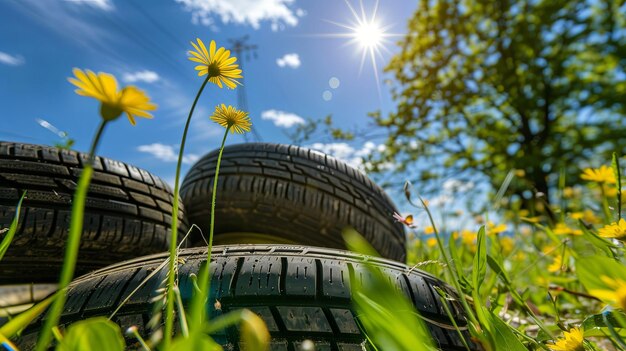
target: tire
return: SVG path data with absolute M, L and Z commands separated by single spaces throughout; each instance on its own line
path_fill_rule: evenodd
M 426 321 L 434 339 L 442 350 L 465 350 L 442 305 L 447 304 L 466 339 L 471 343 L 460 304 L 454 300 L 441 299 L 433 287 L 438 286 L 455 296 L 450 287 L 428 274 L 393 261 L 363 256 L 345 251 L 313 247 L 268 245 L 215 246 L 212 252 L 210 314 L 214 316 L 238 309 L 247 308 L 258 314 L 265 322 L 271 334 L 271 350 L 299 350 L 298 345 L 306 339 L 313 340 L 317 350 L 361 350 L 366 341 L 351 305 L 350 277 L 368 277 L 359 273 L 365 260 L 381 269 L 414 304 Z M 166 277 L 167 267 L 157 270 L 158 266 L 166 260 L 166 254 L 139 258 L 114 265 L 82 277 L 72 283 L 60 323 L 66 326 L 76 321 L 95 316 L 109 316 L 149 274 L 155 273 L 120 309 L 113 319 L 124 330 L 133 324 L 146 339 L 153 331 L 146 326 L 154 309 L 149 301 L 160 296 L 156 291 Z M 185 262 L 178 267 L 181 296 L 185 304 L 191 299 L 192 284 L 190 274 L 197 273 L 198 267 L 206 261 L 206 249 L 195 248 L 181 250 L 180 258 Z M 41 317 L 24 331 L 22 338 L 15 341 L 21 350 L 32 350 L 42 323 Z M 237 329 L 233 327 L 215 336 L 216 341 L 223 345 L 225 350 L 239 350 Z M 137 340 L 127 340 L 128 348 L 133 348 Z M 221 310 L 215 310 L 215 299 L 221 303 Z
M 18 230 L 5 256 L 0 262 L 0 283 L 35 283 L 56 282 L 63 259 L 70 219 L 72 197 L 81 171 L 87 159 L 87 154 L 45 146 L 7 142 L 0 142 L 0 228 L 8 228 L 14 217 L 17 203 L 23 191 L 27 191 L 20 213 Z M 76 271 L 76 276 L 116 262 L 143 255 L 166 251 L 169 246 L 173 192 L 162 180 L 146 171 L 124 163 L 105 158 L 96 157 L 93 176 L 85 208 L 84 225 Z M 179 215 L 180 223 L 179 230 L 184 232 L 188 229 L 182 206 Z
M 310 149 L 288 145 L 261 143 L 248 143 L 225 147 L 223 153 L 219 177 L 216 203 L 215 244 L 273 243 L 296 244 L 346 249 L 340 231 L 347 226 L 353 226 L 384 257 L 403 262 L 406 255 L 404 227 L 392 218 L 396 208 L 384 191 L 361 172 L 335 158 Z M 218 149 L 205 156 L 192 166 L 181 185 L 181 196 L 185 204 L 190 222 L 199 226 L 205 234 L 209 232 L 212 188 Z

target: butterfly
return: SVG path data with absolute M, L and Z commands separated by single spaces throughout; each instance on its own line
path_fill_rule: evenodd
M 394 211 L 393 218 L 397 221 L 395 222 L 400 222 L 404 224 L 408 227 L 411 228 L 415 228 L 416 226 L 414 223 L 413 215 L 409 215 L 405 217 L 403 217 L 399 214 L 395 212 Z

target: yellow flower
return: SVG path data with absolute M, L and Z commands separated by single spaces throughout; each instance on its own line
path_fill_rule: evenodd
M 424 233 L 425 235 L 429 235 L 434 233 L 434 228 L 432 226 L 428 226 L 424 228 Z
M 251 130 L 251 122 L 247 112 L 242 111 L 237 109 L 229 105 L 228 107 L 223 104 L 220 106 L 216 106 L 215 110 L 213 114 L 210 118 L 215 122 L 226 128 L 230 128 L 230 133 L 235 133 L 242 134 Z
M 564 264 L 562 255 L 560 255 L 555 257 L 553 261 L 547 268 L 549 272 L 554 273 L 563 270 L 563 271 L 567 268 Z
M 234 89 L 238 83 L 237 78 L 243 78 L 241 74 L 242 70 L 238 68 L 239 66 L 235 64 L 237 57 L 230 57 L 230 51 L 222 47 L 216 50 L 216 43 L 212 40 L 208 51 L 203 42 L 197 37 L 197 44 L 190 42 L 196 51 L 187 51 L 190 55 L 189 60 L 200 63 L 195 68 L 198 72 L 198 76 L 203 76 L 208 74 L 209 81 L 217 85 L 221 88 L 225 85 L 230 89 Z
M 501 244 L 503 254 L 507 255 L 508 254 L 513 251 L 514 245 L 514 240 L 510 237 L 502 237 L 500 240 L 500 246 Z
M 618 222 L 614 222 L 599 229 L 597 234 L 602 237 L 609 238 L 626 239 L 626 221 L 622 218 Z
M 572 212 L 571 214 L 570 212 L 570 217 L 575 220 L 583 219 L 584 217 L 584 213 L 582 212 Z
M 577 327 L 575 327 L 563 333 L 563 337 L 559 338 L 555 343 L 548 343 L 547 345 L 551 350 L 556 351 L 584 351 L 583 340 L 584 342 L 583 330 Z
M 461 235 L 462 242 L 466 245 L 470 246 L 474 246 L 477 239 L 477 234 L 469 230 L 462 230 Z
M 589 294 L 590 294 L 602 300 L 611 304 L 616 307 L 626 311 L 626 283 L 624 280 L 611 278 L 607 276 L 601 276 L 600 279 L 611 289 L 595 289 L 589 290 Z
M 563 197 L 567 199 L 573 198 L 575 196 L 575 192 L 574 188 L 570 187 L 565 187 L 563 190 Z
M 431 248 L 436 246 L 437 244 L 437 239 L 433 237 L 432 237 L 428 239 L 426 243 L 428 247 L 430 247 Z
M 553 229 L 553 233 L 556 235 L 581 235 L 583 234 L 582 230 L 578 229 L 574 229 L 570 227 L 563 223 L 558 223 Z
M 604 183 L 615 184 L 616 182 L 615 175 L 612 168 L 604 165 L 599 168 L 595 169 L 589 168 L 584 169 L 582 176 L 581 174 L 581 179 L 585 180 L 592 181 L 599 183 Z
M 591 224 L 597 224 L 600 222 L 599 218 L 590 210 L 588 209 L 583 212 L 573 212 L 569 215 L 572 219 L 577 220 L 581 219 L 585 222 Z
M 151 103 L 149 97 L 141 90 L 134 86 L 128 86 L 119 91 L 116 78 L 111 74 L 100 72 L 97 74 L 89 70 L 85 72 L 74 67 L 73 72 L 76 78 L 68 78 L 68 81 L 80 89 L 74 91 L 79 95 L 95 98 L 101 102 L 101 106 L 100 111 L 102 118 L 108 121 L 118 118 L 121 114 L 125 112 L 131 124 L 136 125 L 135 117 L 152 118 L 153 116 L 148 112 L 156 109 L 157 105 Z
M 492 235 L 496 235 L 501 233 L 507 230 L 507 226 L 504 224 L 495 225 L 493 222 L 490 221 L 489 220 L 487 228 L 488 227 L 487 233 Z

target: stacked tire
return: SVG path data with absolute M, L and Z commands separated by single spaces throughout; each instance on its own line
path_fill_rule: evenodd
M 363 174 L 339 160 L 310 149 L 287 145 L 252 143 L 226 147 L 223 154 L 217 189 L 214 247 L 212 252 L 209 314 L 214 317 L 237 309 L 246 308 L 258 314 L 265 322 L 272 337 L 271 350 L 300 350 L 304 340 L 312 340 L 316 350 L 371 350 L 352 305 L 351 282 L 368 279 L 364 271 L 365 264 L 377 266 L 406 295 L 423 317 L 436 342 L 442 350 L 466 350 L 454 325 L 458 326 L 465 339 L 469 340 L 464 312 L 456 299 L 443 299 L 436 290 L 441 289 L 452 297 L 458 296 L 451 288 L 433 276 L 402 264 L 405 257 L 405 236 L 403 227 L 392 219 L 395 207 L 384 191 Z M 149 323 L 153 312 L 152 304 L 167 275 L 166 252 L 114 264 L 78 278 L 71 285 L 60 324 L 65 325 L 93 316 L 111 316 L 123 329 L 135 325 L 144 336 L 155 332 L 160 326 Z M 206 263 L 205 236 L 209 232 L 210 206 L 217 155 L 215 150 L 200 159 L 189 171 L 181 187 L 181 195 L 187 212 L 180 217 L 201 228 L 190 237 L 192 248 L 180 250 L 178 271 L 179 285 L 184 304 L 189 302 L 193 291 L 192 274 L 197 274 L 200 266 Z M 341 233 L 345 227 L 354 227 L 385 258 L 371 258 L 345 251 Z M 32 323 L 17 342 L 23 351 L 32 349 L 44 320 L 40 318 Z M 239 331 L 235 326 L 213 336 L 227 350 L 240 350 Z M 131 348 L 138 347 L 133 340 L 127 340 Z M 452 311 L 453 322 L 446 311 Z

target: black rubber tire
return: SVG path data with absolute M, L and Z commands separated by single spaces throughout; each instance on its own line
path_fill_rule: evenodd
M 434 339 L 442 350 L 465 350 L 442 305 L 447 303 L 472 350 L 478 349 L 470 340 L 461 306 L 455 299 L 443 300 L 433 288 L 438 285 L 452 296 L 457 296 L 448 286 L 431 275 L 390 260 L 371 258 L 340 250 L 300 246 L 258 245 L 215 246 L 212 252 L 210 314 L 214 316 L 238 309 L 247 308 L 258 314 L 265 321 L 272 338 L 270 350 L 299 350 L 298 345 L 305 339 L 313 340 L 317 350 L 361 350 L 366 341 L 351 305 L 350 277 L 367 280 L 368 274 L 361 274 L 364 260 L 379 267 L 415 305 L 425 319 Z M 136 259 L 111 266 L 82 277 L 72 283 L 60 323 L 66 326 L 76 321 L 95 316 L 109 316 L 149 274 L 155 273 L 120 309 L 113 319 L 124 330 L 132 325 L 137 326 L 144 337 L 148 337 L 152 330 L 145 327 L 153 312 L 152 299 L 160 295 L 156 292 L 166 278 L 167 266 L 154 272 L 167 258 L 166 253 Z M 183 249 L 179 257 L 185 262 L 179 266 L 179 286 L 184 304 L 189 301 L 192 290 L 191 273 L 197 273 L 198 267 L 206 261 L 206 248 Z M 43 321 L 41 317 L 25 330 L 21 339 L 15 340 L 20 350 L 31 350 Z M 223 345 L 225 350 L 239 350 L 237 329 L 233 327 L 215 336 L 216 341 Z M 214 310 L 215 298 L 221 303 L 221 311 Z M 126 341 L 131 349 L 137 344 L 135 339 Z
M 8 228 L 15 215 L 16 205 L 23 191 L 27 191 L 21 210 L 18 230 L 5 256 L 0 262 L 0 283 L 31 283 L 56 282 L 63 259 L 69 225 L 72 198 L 80 173 L 87 158 L 87 154 L 45 146 L 8 142 L 0 142 L 0 228 Z M 76 276 L 113 263 L 139 256 L 166 251 L 169 246 L 173 192 L 162 180 L 146 171 L 124 163 L 105 158 L 97 157 L 95 161 L 94 172 L 86 204 L 83 233 L 76 271 Z M 179 215 L 180 222 L 179 231 L 187 232 L 187 222 L 182 206 Z
M 384 191 L 361 172 L 335 158 L 316 151 L 296 146 L 264 143 L 248 143 L 225 147 L 219 175 L 216 205 L 215 244 L 275 243 L 296 244 L 346 249 L 340 231 L 347 226 L 353 226 L 384 257 L 404 262 L 406 254 L 404 227 L 392 218 L 396 208 Z M 210 221 L 210 207 L 214 175 L 218 153 L 217 149 L 201 158 L 190 170 L 181 185 L 181 196 L 185 204 L 190 223 L 196 224 L 208 235 Z

